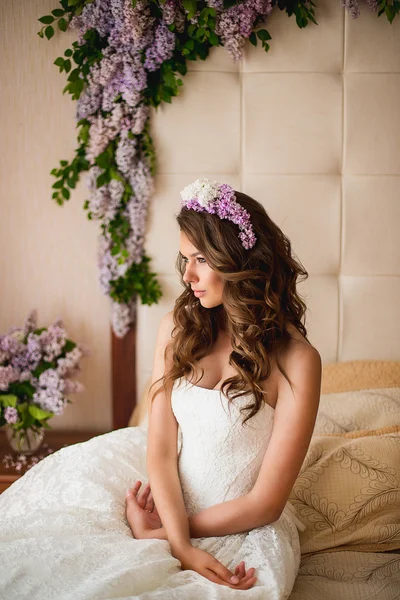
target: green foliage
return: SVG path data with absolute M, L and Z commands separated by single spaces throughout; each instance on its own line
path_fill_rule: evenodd
M 58 180 L 51 186 L 54 190 L 52 197 L 59 205 L 63 205 L 65 200 L 69 200 L 70 196 L 70 189 L 74 189 L 79 181 L 80 173 L 88 170 L 90 165 L 85 156 L 85 150 L 88 140 L 88 134 L 90 123 L 84 119 L 78 122 L 78 126 L 81 126 L 81 130 L 78 135 L 78 140 L 82 142 L 77 149 L 75 158 L 69 163 L 65 160 L 60 160 L 60 168 L 56 168 L 52 169 L 51 174 Z
M 111 288 L 110 297 L 119 302 L 129 303 L 136 294 L 140 296 L 142 304 L 150 305 L 157 302 L 162 296 L 162 290 L 156 278 L 156 274 L 151 272 L 149 268 L 150 258 L 144 254 L 140 263 L 138 264 L 133 263 L 126 273 L 125 276 L 111 282 Z
M 388 20 L 391 25 L 395 17 L 400 11 L 400 0 L 380 0 L 379 5 L 378 17 L 385 13 Z
M 0 406 L 3 406 L 4 408 L 9 407 L 16 407 L 18 399 L 16 395 L 5 393 L 7 394 L 0 395 Z
M 315 25 L 319 25 L 315 19 L 315 3 L 311 0 L 278 0 L 277 5 L 280 10 L 285 10 L 290 18 L 294 14 L 296 18 L 296 22 L 299 28 L 305 28 L 311 20 Z M 277 2 L 273 1 L 273 5 Z

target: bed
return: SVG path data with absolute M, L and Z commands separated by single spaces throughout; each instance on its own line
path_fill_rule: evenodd
M 321 402 L 311 444 L 290 498 L 306 528 L 300 535 L 302 555 L 300 569 L 289 600 L 397 600 L 400 595 L 400 361 L 350 361 L 324 366 Z M 135 478 L 146 478 L 145 454 L 147 419 L 146 392 L 131 418 L 129 426 L 63 449 L 47 457 L 29 471 L 0 496 L 0 599 L 63 599 L 150 598 L 149 594 L 142 594 L 132 566 L 132 536 L 124 515 L 124 494 Z M 139 570 L 152 578 L 151 562 L 152 540 L 143 546 Z M 173 557 L 165 563 L 163 578 L 173 577 L 180 564 Z M 167 598 L 156 585 L 152 597 Z M 141 457 L 132 469 L 132 453 Z

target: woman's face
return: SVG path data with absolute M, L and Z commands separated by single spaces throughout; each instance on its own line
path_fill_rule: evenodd
M 183 232 L 180 232 L 180 253 L 186 266 L 183 276 L 183 280 L 190 285 L 193 292 L 197 291 L 205 293 L 195 295 L 199 300 L 202 306 L 206 308 L 212 308 L 222 304 L 222 295 L 224 283 L 222 277 L 215 272 L 208 264 L 205 258 L 191 242 Z

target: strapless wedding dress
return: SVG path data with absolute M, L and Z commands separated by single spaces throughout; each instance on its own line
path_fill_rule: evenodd
M 283 600 L 289 598 L 300 564 L 299 530 L 305 529 L 289 501 L 277 521 L 249 532 L 216 537 L 191 539 L 193 545 L 207 551 L 232 570 L 242 560 L 257 570 L 258 582 L 249 590 L 236 590 L 211 582 L 193 571 L 181 571 L 179 562 L 171 554 L 168 541 L 159 540 L 137 540 L 133 538 L 125 517 L 125 491 L 136 480 L 147 481 L 146 464 L 146 427 L 129 427 L 98 436 L 87 442 L 65 448 L 42 460 L 0 496 L 0 598 L 10 600 L 96 600 L 137 598 L 141 600 Z M 267 404 L 242 427 L 243 414 L 238 410 L 250 401 L 249 395 L 229 403 L 221 391 L 194 386 L 184 379 L 175 383 L 171 396 L 172 408 L 178 422 L 179 473 L 186 509 L 191 514 L 213 505 L 241 496 L 251 489 L 257 477 L 273 429 L 274 409 Z

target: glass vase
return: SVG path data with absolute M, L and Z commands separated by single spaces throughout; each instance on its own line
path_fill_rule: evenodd
M 6 436 L 11 447 L 15 452 L 26 455 L 33 455 L 40 447 L 44 438 L 44 430 L 35 428 L 22 429 L 17 431 L 10 427 L 6 427 Z

